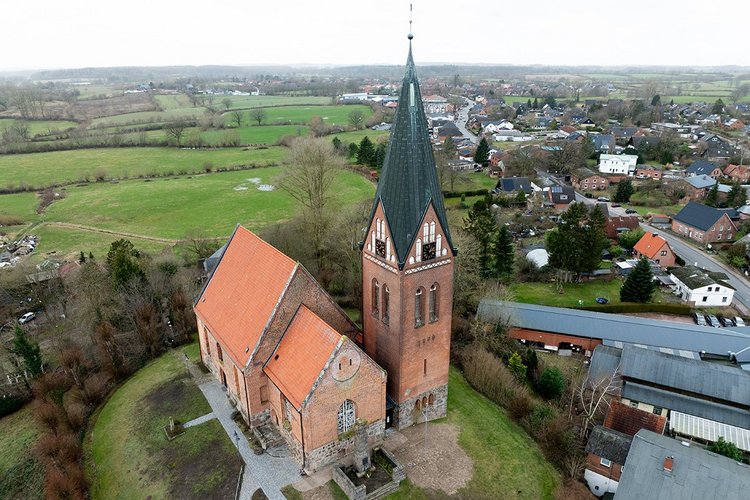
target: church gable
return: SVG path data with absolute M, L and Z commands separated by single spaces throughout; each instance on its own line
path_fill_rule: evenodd
M 397 258 L 390 228 L 381 203 L 377 202 L 368 232 L 368 236 L 364 246 L 365 253 L 382 264 L 386 263 L 392 266 L 398 266 Z
M 446 234 L 432 204 L 430 204 L 425 214 L 418 227 L 419 228 L 409 250 L 406 268 L 410 268 L 419 267 L 427 263 L 431 263 L 437 260 L 453 254 L 452 249 L 448 249 Z

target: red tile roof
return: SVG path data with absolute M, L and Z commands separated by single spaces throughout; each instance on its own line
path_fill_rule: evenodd
M 265 366 L 264 371 L 295 408 L 299 409 L 315 383 L 340 341 L 345 341 L 346 337 L 341 335 L 323 320 L 305 306 L 301 305 L 285 333 L 278 347 Z
M 626 405 L 617 401 L 612 401 L 604 423 L 605 427 L 633 436 L 641 429 L 646 429 L 663 435 L 666 424 L 666 417 L 648 412 L 632 407 Z
M 668 244 L 665 239 L 651 232 L 646 232 L 634 247 L 634 251 L 649 258 L 654 258 L 665 244 Z
M 238 226 L 209 282 L 195 305 L 195 311 L 240 368 L 245 366 L 266 326 L 296 267 L 296 262 L 242 226 Z

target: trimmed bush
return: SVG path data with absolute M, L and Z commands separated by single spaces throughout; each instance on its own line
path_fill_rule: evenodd
M 544 370 L 539 378 L 538 391 L 545 399 L 558 399 L 562 394 L 565 388 L 566 383 L 563 375 L 559 368 L 553 367 Z

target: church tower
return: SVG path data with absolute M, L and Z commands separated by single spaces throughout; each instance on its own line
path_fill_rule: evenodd
M 372 208 L 370 221 L 362 248 L 364 346 L 366 353 L 387 370 L 388 417 L 390 425 L 400 428 L 446 416 L 450 349 L 454 263 L 456 254 L 449 231 L 411 48 L 411 34 L 405 74 L 385 159 Z

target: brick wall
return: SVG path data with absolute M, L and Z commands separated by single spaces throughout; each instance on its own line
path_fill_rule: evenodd
M 693 227 L 685 223 L 673 219 L 672 224 L 672 231 L 689 238 L 704 244 L 723 241 L 731 241 L 735 238 L 737 230 L 730 218 L 725 213 L 712 227 L 705 231 Z
M 622 465 L 613 463 L 608 468 L 600 463 L 602 457 L 600 457 L 590 452 L 587 456 L 587 463 L 586 468 L 604 476 L 619 482 L 622 472 Z
M 519 328 L 511 328 L 509 331 L 509 336 L 516 339 L 536 342 L 540 342 L 546 345 L 558 347 L 563 342 L 581 346 L 588 354 L 592 353 L 596 346 L 602 343 L 601 339 L 574 336 Z

